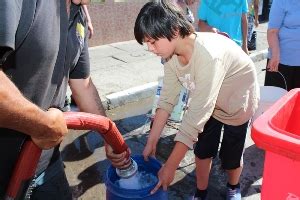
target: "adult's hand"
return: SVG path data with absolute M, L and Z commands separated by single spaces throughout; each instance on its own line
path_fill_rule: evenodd
M 270 71 L 273 72 L 277 72 L 278 70 L 278 66 L 280 61 L 280 57 L 277 55 L 272 55 L 272 58 L 269 60 L 267 68 L 269 72 Z
M 46 113 L 47 121 L 46 127 L 42 130 L 41 131 L 40 129 L 41 133 L 36 135 L 32 135 L 31 137 L 34 143 L 38 146 L 43 149 L 49 149 L 57 145 L 62 141 L 64 137 L 68 132 L 67 126 L 62 112 L 58 109 L 54 108 L 50 108 Z
M 84 10 L 86 17 L 86 21 L 88 26 L 89 34 L 89 39 L 91 39 L 94 33 L 94 29 L 92 23 L 91 17 L 90 17 L 88 9 L 86 4 L 83 4 L 81 1 L 81 4 Z
M 105 147 L 106 157 L 110 160 L 112 165 L 116 168 L 121 169 L 126 168 L 131 164 L 130 159 L 131 158 L 127 156 L 128 152 L 124 152 L 120 154 L 116 154 L 114 153 L 112 148 L 109 144 L 105 143 Z M 129 152 L 130 154 L 130 150 L 129 148 Z
M 94 34 L 94 29 L 91 21 L 87 21 L 89 33 L 89 39 L 91 39 Z

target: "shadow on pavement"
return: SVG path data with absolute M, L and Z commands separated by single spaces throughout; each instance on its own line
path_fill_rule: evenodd
M 137 116 L 130 117 L 115 121 L 116 124 L 119 130 L 122 134 L 125 134 L 133 131 L 137 129 L 141 128 L 146 124 L 148 123 L 150 119 L 149 118 L 146 113 L 141 115 L 137 115 Z
M 255 144 L 252 145 L 245 149 L 244 156 L 244 168 L 241 177 L 242 189 L 242 193 L 243 197 L 247 197 L 261 192 L 261 178 L 263 177 L 264 157 L 265 154 L 263 150 L 257 148 Z
M 100 183 L 104 183 L 105 179 L 105 172 L 109 165 L 109 161 L 108 160 L 104 160 L 96 163 L 88 167 L 79 174 L 77 178 L 80 180 L 80 183 L 76 185 L 71 186 L 71 189 L 73 194 L 73 198 L 78 198 L 88 190 L 94 186 Z
M 89 131 L 79 136 L 71 143 L 70 143 L 63 148 L 61 152 L 64 161 L 74 161 L 83 160 L 93 154 L 95 150 L 96 149 L 103 146 L 104 142 L 101 136 L 97 133 L 93 131 Z

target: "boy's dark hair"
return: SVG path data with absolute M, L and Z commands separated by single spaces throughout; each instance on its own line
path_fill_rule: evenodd
M 157 2 L 150 2 L 146 3 L 140 11 L 137 17 L 135 24 L 134 31 L 135 37 L 138 43 L 143 44 L 144 39 L 145 37 L 150 38 L 157 40 L 160 38 L 166 38 L 170 41 L 175 35 L 177 31 L 182 38 L 189 35 L 194 32 L 193 26 L 186 20 L 184 15 L 181 9 L 175 5 L 171 3 L 164 0 L 161 0 Z

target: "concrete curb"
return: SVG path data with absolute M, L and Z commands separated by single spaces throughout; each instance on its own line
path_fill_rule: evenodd
M 134 87 L 126 90 L 110 94 L 106 96 L 107 102 L 106 102 L 108 106 L 108 110 L 127 104 L 127 103 L 139 101 L 140 99 L 144 99 L 153 96 L 158 84 L 158 82 L 152 82 L 139 86 Z
M 260 51 L 256 52 L 255 52 L 251 54 L 250 53 L 250 57 L 254 63 L 257 62 L 261 61 L 265 59 L 267 59 L 268 51 L 267 49 L 263 50 Z
M 106 96 L 106 100 L 102 103 L 105 105 L 105 109 L 110 110 L 114 108 L 122 106 L 128 103 L 135 102 L 139 101 L 139 100 L 148 98 L 153 97 L 156 91 L 158 83 L 156 80 L 155 82 L 151 82 L 143 85 L 127 89 L 126 90 L 110 94 Z M 267 58 L 268 50 L 266 49 L 250 54 L 250 57 L 254 63 L 257 62 L 261 61 Z

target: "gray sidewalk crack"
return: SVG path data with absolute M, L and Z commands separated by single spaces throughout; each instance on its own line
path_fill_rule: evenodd
M 124 63 L 128 63 L 127 62 L 121 59 L 114 56 L 111 56 L 112 58 L 122 62 Z

